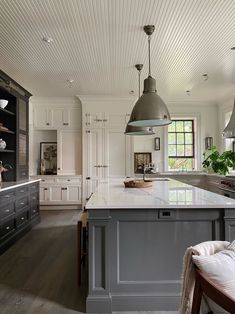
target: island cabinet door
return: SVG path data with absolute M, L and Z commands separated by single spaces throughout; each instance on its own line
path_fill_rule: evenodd
M 186 248 L 197 244 L 204 241 L 222 239 L 221 231 L 223 222 L 220 210 L 204 210 L 200 209 L 190 210 L 152 210 L 148 209 L 138 210 L 112 210 L 110 214 L 112 218 L 110 222 L 109 254 L 110 258 L 110 292 L 116 294 L 120 293 L 124 296 L 120 302 L 127 302 L 134 301 L 129 294 L 136 293 L 140 298 L 142 304 L 152 304 L 156 310 L 176 310 L 179 304 L 183 258 Z M 156 298 L 152 298 L 153 294 Z

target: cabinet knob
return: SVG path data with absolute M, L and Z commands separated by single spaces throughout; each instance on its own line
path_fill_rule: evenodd
M 8 209 L 6 209 L 5 212 L 10 212 L 10 210 Z
M 7 225 L 6 230 L 9 230 L 10 228 L 10 226 L 8 226 Z
M 21 217 L 22 222 L 25 218 L 23 217 Z
M 57 168 L 57 170 L 60 170 L 60 168 Z
M 46 125 L 49 126 L 51 124 L 47 122 Z
M 48 190 L 48 188 L 44 188 L 44 191 Z
M 86 180 L 90 180 L 92 178 L 90 177 L 86 177 Z

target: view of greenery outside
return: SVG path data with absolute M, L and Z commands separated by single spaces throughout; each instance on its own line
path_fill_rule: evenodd
M 168 169 L 171 171 L 188 171 L 193 170 L 194 166 L 194 125 L 193 120 L 173 120 L 171 124 L 168 127 Z

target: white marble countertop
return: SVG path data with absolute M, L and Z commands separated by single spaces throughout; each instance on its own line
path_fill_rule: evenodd
M 0 185 L 0 192 L 1 192 L 14 188 L 32 183 L 41 181 L 42 180 L 38 179 L 33 180 L 29 179 L 27 180 L 16 181 L 8 182 L 1 182 Z
M 169 178 L 166 182 L 163 178 L 159 178 L 159 182 L 157 179 L 153 181 L 153 186 L 148 188 L 125 188 L 123 182 L 125 180 L 111 180 L 107 183 L 101 183 L 89 200 L 86 205 L 86 209 L 115 209 L 158 208 L 235 208 L 235 200 L 186 184 Z

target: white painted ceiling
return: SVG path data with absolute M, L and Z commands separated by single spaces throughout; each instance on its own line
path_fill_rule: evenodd
M 230 50 L 235 44 L 235 0 L 16 0 L 0 0 L 0 68 L 36 96 L 63 96 L 86 95 L 113 95 L 128 96 L 131 89 L 138 95 L 137 71 L 134 66 L 137 63 L 144 63 L 144 68 L 142 72 L 142 80 L 147 76 L 147 38 L 142 27 L 147 24 L 154 24 L 156 28 L 151 41 L 152 76 L 156 78 L 158 93 L 164 100 L 169 101 L 193 99 L 201 101 L 209 101 L 216 102 L 221 99 L 235 94 L 235 50 Z M 41 40 L 44 36 L 53 37 L 53 42 L 48 44 Z M 203 73 L 208 73 L 208 81 L 203 78 Z M 65 80 L 74 79 L 72 86 Z M 186 94 L 185 90 L 190 90 L 190 97 Z

